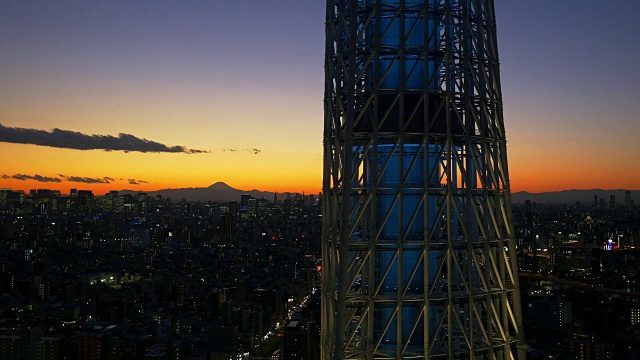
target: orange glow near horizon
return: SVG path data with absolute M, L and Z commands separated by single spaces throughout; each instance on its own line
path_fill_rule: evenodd
M 118 191 L 128 190 L 138 192 L 152 192 L 165 189 L 180 188 L 184 186 L 154 186 L 152 187 L 147 185 L 134 187 L 123 181 L 117 181 L 110 184 L 89 184 L 65 182 L 59 183 L 44 183 L 31 180 L 24 181 L 9 179 L 11 180 L 3 180 L 0 189 L 11 189 L 15 191 L 23 191 L 27 193 L 31 190 L 46 189 L 59 191 L 63 195 L 68 195 L 71 189 L 86 190 L 91 190 L 95 196 L 101 196 L 113 190 Z M 244 190 L 246 191 L 257 190 L 265 192 L 292 193 L 317 194 L 321 192 L 319 186 L 289 186 L 283 185 L 276 187 L 266 187 L 252 186 L 246 187 L 224 182 L 228 185 L 238 190 Z M 205 185 L 192 185 L 183 187 L 205 188 L 213 184 L 207 184 Z
M 321 190 L 321 172 L 322 164 L 320 154 L 308 149 L 290 154 L 281 149 L 267 149 L 255 154 L 245 150 L 232 152 L 219 150 L 206 154 L 169 154 L 104 151 L 84 151 L 15 144 L 0 144 L 0 153 L 12 154 L 10 161 L 5 161 L 0 174 L 0 188 L 28 191 L 34 189 L 47 189 L 58 190 L 63 194 L 69 194 L 70 189 L 92 190 L 95 195 L 102 195 L 112 190 L 128 190 L 140 192 L 148 192 L 172 188 L 207 187 L 217 182 L 223 182 L 238 190 L 258 190 L 268 192 L 318 194 Z M 30 179 L 24 180 L 14 179 L 14 175 L 32 177 L 37 175 L 58 182 L 47 182 Z M 85 178 L 85 182 L 69 181 L 69 177 Z M 91 180 L 100 180 L 106 183 L 86 183 Z
M 209 154 L 170 154 L 71 150 L 18 144 L 0 144 L 0 153 L 12 155 L 4 163 L 0 177 L 0 188 L 28 191 L 34 189 L 47 189 L 58 190 L 63 194 L 68 194 L 70 189 L 92 190 L 95 195 L 102 195 L 112 190 L 125 190 L 148 192 L 172 188 L 205 188 L 217 182 L 223 182 L 238 190 L 258 190 L 268 192 L 317 194 L 321 191 L 322 171 L 321 146 L 319 142 L 300 151 L 288 151 L 284 148 L 269 148 L 255 155 L 247 151 L 226 152 L 221 150 L 213 151 Z M 520 147 L 511 146 L 509 150 L 510 182 L 512 192 L 528 191 L 533 193 L 558 191 L 574 189 L 639 189 L 637 180 L 640 176 L 640 168 L 628 168 L 623 158 L 608 158 L 608 154 L 602 153 L 600 158 L 579 157 L 574 144 L 569 144 L 538 148 L 536 152 L 526 151 L 530 148 L 526 142 Z M 47 182 L 13 179 L 14 175 L 40 176 L 60 180 L 59 182 Z M 79 177 L 95 179 L 109 178 L 109 183 L 89 183 L 68 181 L 65 177 Z M 549 162 L 558 152 L 563 153 L 573 160 Z M 606 163 L 606 167 L 591 166 L 595 163 Z

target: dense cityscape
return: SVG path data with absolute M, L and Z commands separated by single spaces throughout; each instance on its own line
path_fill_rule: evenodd
M 257 199 L 249 195 L 227 203 L 185 201 L 138 193 L 110 192 L 104 196 L 94 196 L 90 191 L 74 190 L 68 195 L 45 189 L 28 192 L 0 190 L 1 223 L 0 294 L 0 359 L 319 359 L 319 313 L 321 204 L 316 196 L 291 194 L 282 199 Z M 640 354 L 640 250 L 640 209 L 628 194 L 622 202 L 594 198 L 593 203 L 557 204 L 515 203 L 513 211 L 529 359 L 627 359 Z
M 142 193 L 120 195 L 113 191 L 102 197 L 94 197 L 90 191 L 73 191 L 68 197 L 51 190 L 38 190 L 27 193 L 4 190 L 0 192 L 1 223 L 0 296 L 0 359 L 233 359 L 258 358 L 299 358 L 300 352 L 320 353 L 301 339 L 317 346 L 319 299 L 314 290 L 319 284 L 320 222 L 318 200 L 312 196 L 293 195 L 271 201 L 244 195 L 235 203 L 191 203 L 159 197 L 151 198 Z M 288 353 L 281 353 L 283 343 Z
M 521 289 L 526 335 L 530 348 L 527 358 L 536 359 L 548 358 L 567 359 L 640 359 L 640 266 L 640 208 L 632 201 L 631 192 L 627 190 L 625 198 L 618 202 L 613 195 L 606 199 L 594 197 L 593 202 L 568 204 L 536 204 L 529 201 L 514 206 L 514 221 L 517 235 Z

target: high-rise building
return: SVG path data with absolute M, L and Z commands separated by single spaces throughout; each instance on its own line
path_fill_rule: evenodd
M 37 355 L 35 360 L 61 360 L 65 359 L 64 352 L 65 354 L 65 347 L 64 336 L 60 335 L 55 336 L 43 336 L 38 343 Z
M 237 357 L 237 328 L 226 327 L 222 326 L 211 326 L 206 329 L 206 359 L 233 359 Z
M 533 216 L 532 205 L 531 200 L 525 200 L 525 216 L 527 231 L 531 232 L 533 228 Z
M 632 307 L 630 311 L 631 325 L 640 325 L 640 307 L 636 306 Z
M 284 336 L 282 350 L 282 358 L 285 360 L 292 360 L 307 359 L 308 348 L 307 343 L 307 325 L 306 320 L 288 320 L 283 328 Z
M 611 209 L 615 209 L 616 207 L 616 202 L 615 195 L 610 195 L 609 206 Z
M 572 337 L 570 345 L 570 350 L 575 359 L 584 360 L 609 360 L 614 359 L 614 348 L 613 343 L 597 342 L 592 334 L 586 334 L 575 332 Z
M 631 195 L 631 191 L 627 190 L 625 192 L 625 206 L 629 208 L 629 207 L 633 206 L 633 201 Z
M 247 204 L 247 214 L 255 216 L 257 213 L 257 199 L 253 198 L 248 199 Z
M 98 332 L 79 332 L 74 335 L 76 346 L 76 358 L 80 360 L 95 360 L 102 359 L 106 353 L 105 334 Z
M 235 245 L 235 227 L 233 213 L 225 212 L 221 214 L 220 222 L 222 230 L 223 235 L 222 242 L 225 245 Z
M 19 360 L 21 353 L 21 341 L 20 336 L 16 335 L 0 335 L 0 358 L 10 360 Z
M 241 196 L 240 207 L 240 211 L 245 212 L 248 210 L 248 205 L 249 199 L 251 199 L 254 197 L 249 194 L 242 194 Z
M 7 194 L 12 191 L 8 189 L 0 189 L 0 208 L 4 207 L 5 204 L 7 199 Z
M 414 359 L 433 358 L 464 359 L 524 359 L 524 346 L 502 106 L 493 0 L 327 0 L 326 30 L 323 213 L 322 358 L 327 359 Z

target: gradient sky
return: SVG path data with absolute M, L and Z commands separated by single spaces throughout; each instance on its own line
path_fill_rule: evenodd
M 129 134 L 163 144 L 211 151 L 203 154 L 155 153 L 66 149 L 0 142 L 0 187 L 17 189 L 52 188 L 68 193 L 69 188 L 92 189 L 99 194 L 111 189 L 151 190 L 172 187 L 204 187 L 221 180 L 237 188 L 317 193 L 321 190 L 323 107 L 324 0 L 210 0 L 100 1 L 0 0 L 0 125 L 41 130 L 63 129 L 91 135 Z M 498 33 L 512 191 L 547 191 L 567 189 L 612 188 L 640 189 L 640 166 L 635 159 L 640 155 L 640 71 L 637 64 L 640 50 L 636 20 L 640 15 L 640 0 L 561 0 L 496 0 Z M 57 178 L 60 182 L 8 179 L 15 175 Z M 111 178 L 108 184 L 88 184 L 89 180 Z

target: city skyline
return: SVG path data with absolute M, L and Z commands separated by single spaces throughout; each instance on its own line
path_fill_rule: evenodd
M 249 1 L 221 3 L 194 1 L 186 5 L 169 2 L 131 3 L 120 1 L 92 5 L 71 1 L 57 4 L 40 2 L 5 2 L 0 17 L 0 147 L 3 165 L 0 187 L 13 189 L 52 188 L 68 193 L 69 188 L 92 189 L 96 194 L 125 189 L 148 191 L 166 188 L 205 187 L 221 180 L 238 189 L 317 193 L 321 189 L 323 108 L 324 2 L 281 1 L 276 4 L 253 4 Z M 640 50 L 634 46 L 633 20 L 640 12 L 639 3 L 603 4 L 594 0 L 534 3 L 496 0 L 503 94 L 512 191 L 540 192 L 577 188 L 636 189 L 640 169 L 627 166 L 626 154 L 638 153 L 640 146 L 634 139 L 640 132 L 636 116 L 640 107 L 636 82 L 640 75 L 633 62 Z

